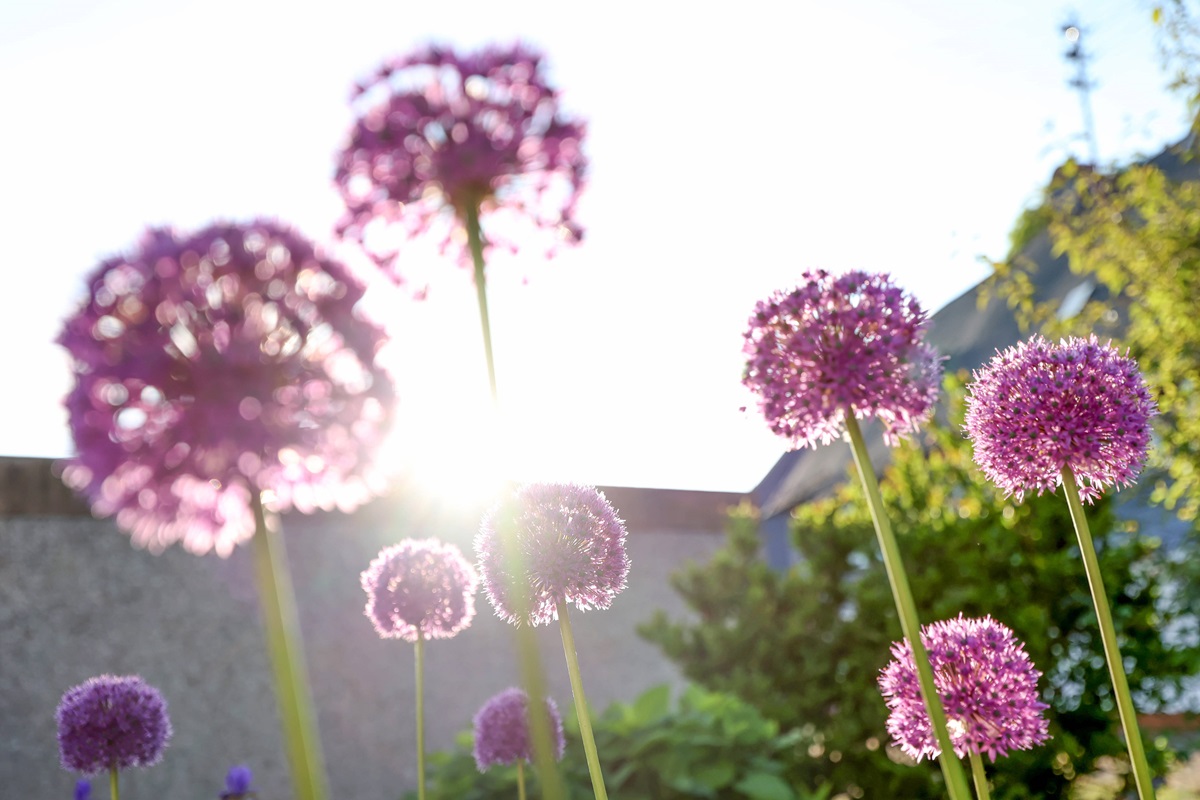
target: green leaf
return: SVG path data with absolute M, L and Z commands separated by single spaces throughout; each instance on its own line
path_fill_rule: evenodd
M 670 697 L 671 691 L 668 685 L 664 684 L 650 688 L 635 700 L 633 707 L 634 714 L 636 721 L 643 724 L 657 720 L 667 715 L 670 709 Z
M 795 800 L 795 793 L 782 779 L 775 775 L 762 772 L 755 772 L 747 775 L 735 785 L 735 789 L 744 796 L 753 800 Z

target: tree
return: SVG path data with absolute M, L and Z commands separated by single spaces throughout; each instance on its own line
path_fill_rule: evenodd
M 889 745 L 885 728 L 886 709 L 875 682 L 890 657 L 889 644 L 901 636 L 859 481 L 851 479 L 831 496 L 796 511 L 793 541 L 802 561 L 787 573 L 774 572 L 757 557 L 760 543 L 752 512 L 745 509 L 733 518 L 728 544 L 708 564 L 688 567 L 673 577 L 673 584 L 698 617 L 696 621 L 670 620 L 661 612 L 640 630 L 701 685 L 738 695 L 784 726 L 799 728 L 804 736 L 796 771 L 814 785 L 826 778 L 853 797 L 937 797 L 941 778 L 933 764 L 910 765 Z M 917 439 L 897 447 L 881 481 L 885 504 L 897 531 L 922 621 L 989 614 L 1013 629 L 1042 673 L 1053 741 L 1041 748 L 1002 759 L 992 768 L 997 798 L 1065 797 L 1069 782 L 1104 756 L 1123 757 L 1099 636 L 1066 504 L 1059 496 L 1032 497 L 1020 505 L 1006 499 L 974 469 L 969 442 L 961 436 L 963 385 L 959 378 L 946 381 L 952 425 L 932 424 Z M 1186 599 L 1169 589 L 1171 563 L 1154 537 L 1141 534 L 1135 522 L 1117 519 L 1107 497 L 1088 509 L 1105 579 L 1113 597 L 1123 654 L 1132 664 L 1130 682 L 1141 711 L 1152 711 L 1177 695 L 1182 679 L 1200 669 L 1200 647 L 1194 642 L 1164 642 L 1160 630 L 1187 623 Z M 1148 748 L 1160 768 L 1166 754 L 1155 743 Z

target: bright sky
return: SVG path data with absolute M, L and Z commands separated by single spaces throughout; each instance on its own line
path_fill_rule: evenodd
M 313 4 L 235 0 L 44 0 L 0 5 L 0 210 L 8 256 L 0 302 L 3 384 L 0 455 L 63 456 L 72 449 L 60 403 L 68 388 L 66 357 L 51 341 L 82 295 L 82 277 L 103 256 L 129 248 L 147 223 L 196 228 L 215 218 L 278 217 L 323 240 L 341 209 L 331 182 L 333 156 L 349 124 L 348 89 L 385 57 L 430 40 L 466 46 L 523 39 L 543 48 L 570 110 L 588 119 L 591 176 L 580 218 L 587 229 L 584 245 L 544 264 L 533 256 L 489 265 L 492 312 L 502 407 L 512 437 L 503 453 L 504 471 L 517 479 L 560 479 L 602 484 L 744 491 L 753 487 L 785 449 L 753 414 L 742 414 L 740 337 L 756 299 L 795 282 L 805 268 L 889 270 L 933 311 L 986 275 L 978 256 L 1003 257 L 1011 223 L 1067 153 L 1087 154 L 1060 27 L 1073 9 L 1054 0 L 978 4 L 947 0 L 900 4 L 879 0 L 845 4 L 751 0 L 731 6 L 672 3 L 434 2 L 358 0 Z M 369 306 L 393 331 L 392 359 L 402 394 L 399 431 L 389 457 L 441 480 L 466 480 L 480 465 L 486 385 L 473 290 L 468 273 L 446 264 L 425 303 L 416 305 L 378 283 Z M 1181 138 L 1186 129 L 1183 99 L 1165 93 L 1148 6 L 1135 0 L 1106 0 L 1076 5 L 1097 88 L 1093 100 L 1101 159 L 1123 161 Z

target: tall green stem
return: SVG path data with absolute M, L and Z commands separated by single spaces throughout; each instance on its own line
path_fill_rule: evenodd
M 118 771 L 114 765 L 109 771 L 110 783 L 110 800 L 119 800 Z
M 469 203 L 466 208 L 465 225 L 474 266 L 474 276 L 491 397 L 494 409 L 498 409 L 498 395 L 487 299 L 485 265 L 478 203 Z M 544 800 L 563 800 L 567 794 L 554 757 L 555 751 L 549 718 L 544 714 L 530 713 L 530 731 L 536 764 L 542 784 Z M 521 682 L 530 700 L 530 708 L 535 707 L 536 698 L 546 698 L 545 684 L 535 634 L 530 625 L 522 624 L 516 628 L 515 636 L 517 647 Z M 503 548 L 509 555 L 509 574 L 515 576 L 523 574 L 523 567 L 518 549 L 509 536 Z M 513 595 L 514 612 L 519 619 L 528 620 L 527 602 L 521 592 L 515 591 Z
M 1139 797 L 1143 800 L 1152 800 L 1155 796 L 1152 781 L 1119 647 L 1100 567 L 1074 475 L 1069 467 L 1063 467 L 1061 478 L 1084 563 L 1087 578 L 1100 629 L 1101 638 L 1130 758 Z
M 518 800 L 526 800 L 526 792 L 524 770 L 523 768 L 524 760 L 519 758 L 517 760 L 517 769 L 518 791 L 519 795 Z
M 981 758 L 977 751 L 971 750 L 969 756 L 973 780 L 975 787 L 977 800 L 990 800 L 990 795 L 986 776 Z
M 557 607 L 563 644 L 577 716 L 594 793 L 596 800 L 608 800 L 602 775 L 590 720 L 587 703 L 581 679 L 575 643 L 566 603 L 559 602 Z
M 282 736 L 292 775 L 295 800 L 325 800 L 328 792 L 308 681 L 303 661 L 303 650 L 295 599 L 283 540 L 275 524 L 268 524 L 259 492 L 251 490 L 251 503 L 256 525 L 252 546 L 255 571 L 282 726 Z
M 424 723 L 423 658 L 424 644 L 423 637 L 418 629 L 415 647 L 416 732 L 417 752 L 418 782 L 418 800 L 426 800 Z
M 472 203 L 467 206 L 466 217 L 466 225 L 469 246 L 474 264 L 474 280 L 476 288 L 490 388 L 493 401 L 497 400 L 497 388 L 486 291 L 485 264 L 483 254 L 482 236 L 479 220 L 479 204 Z
M 941 752 L 939 759 L 949 796 L 953 800 L 969 800 L 970 794 L 962 766 L 956 756 L 947 730 L 945 714 L 935 686 L 933 673 L 927 653 L 920 636 L 920 623 L 896 541 L 885 513 L 877 479 L 859 426 L 851 409 L 846 409 L 846 425 L 854 458 L 866 495 L 903 633 L 911 647 L 920 688 L 936 739 Z

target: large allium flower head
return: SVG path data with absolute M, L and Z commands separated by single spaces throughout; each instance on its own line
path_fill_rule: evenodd
M 367 595 L 365 611 L 381 637 L 407 640 L 451 638 L 469 625 L 475 614 L 475 595 L 479 579 L 457 546 L 432 539 L 408 539 L 382 550 L 361 575 L 361 584 Z
M 923 626 L 921 636 L 933 669 L 935 686 L 947 716 L 948 730 L 957 756 L 962 757 L 972 752 L 988 756 L 992 761 L 1014 749 L 1029 749 L 1048 740 L 1047 721 L 1042 713 L 1049 707 L 1038 698 L 1037 682 L 1040 674 L 1010 629 L 989 617 L 978 619 L 960 617 Z M 941 754 L 920 692 L 911 646 L 906 639 L 892 646 L 893 660 L 882 671 L 878 684 L 890 710 L 887 727 L 896 745 L 913 758 L 936 757 Z
M 172 734 L 166 703 L 159 691 L 136 676 L 100 675 L 68 690 L 63 696 L 56 712 L 61 763 L 65 769 L 91 776 L 109 770 L 151 766 L 159 761 Z
M 484 515 L 475 543 L 482 582 L 497 615 L 513 624 L 526 621 L 519 608 L 528 611 L 527 621 L 536 626 L 556 619 L 559 603 L 571 603 L 582 610 L 608 608 L 617 594 L 625 587 L 629 568 L 625 525 L 605 496 L 594 488 L 568 484 L 541 483 L 525 485 Z
M 546 233 L 551 255 L 557 243 L 578 243 L 583 231 L 575 219 L 576 204 L 584 183 L 586 161 L 581 148 L 586 126 L 563 113 L 557 91 L 548 84 L 542 55 L 530 47 L 520 45 L 460 54 L 448 48 L 430 47 L 386 62 L 372 77 L 356 86 L 353 101 L 358 118 L 339 157 L 335 181 L 348 208 L 337 234 L 362 245 L 393 279 L 402 280 L 393 265 L 402 240 L 429 235 L 466 265 L 470 257 L 463 226 L 469 208 L 480 208 L 485 243 L 512 249 L 530 233 Z
M 918 428 L 931 414 L 940 383 L 942 357 L 923 340 L 928 326 L 927 314 L 886 275 L 854 271 L 835 277 L 823 270 L 806 272 L 795 289 L 778 292 L 758 304 L 748 324 L 743 351 L 748 358 L 742 382 L 758 399 L 758 406 L 772 431 L 789 441 L 793 448 L 826 444 L 844 434 L 846 409 L 851 409 L 856 418 L 877 417 L 883 424 L 885 441 L 891 445 Z
M 1037 336 L 997 354 L 984 369 L 976 371 L 967 399 L 966 434 L 973 441 L 975 461 L 988 478 L 1020 501 L 1028 491 L 1054 491 L 1065 466 L 1077 477 L 1081 497 L 1090 503 L 1109 485 L 1127 485 L 1135 481 L 1145 460 L 1150 439 L 1150 419 L 1158 412 L 1135 361 L 1108 345 L 1101 345 L 1096 337 L 1066 339 L 1055 345 Z
M 533 762 L 533 750 L 529 722 L 529 705 L 528 696 L 522 689 L 510 688 L 499 693 L 486 701 L 474 718 L 474 755 L 478 769 L 482 772 L 492 765 L 511 765 L 520 760 Z M 545 711 L 549 718 L 554 744 L 556 759 L 561 760 L 565 747 L 563 724 L 557 706 L 551 698 L 545 698 Z
M 364 289 L 340 264 L 323 256 L 302 236 L 278 222 L 257 221 L 246 224 L 216 224 L 189 236 L 162 229 L 149 230 L 133 253 L 105 260 L 88 278 L 89 298 L 66 323 L 58 341 L 72 357 L 75 384 L 66 401 L 77 453 L 63 472 L 66 483 L 86 494 L 96 514 L 113 515 L 136 543 L 157 552 L 177 541 L 198 555 L 214 549 L 223 556 L 254 533 L 249 492 L 270 489 L 269 507 L 275 510 L 353 509 L 382 488 L 382 476 L 370 465 L 374 449 L 390 422 L 394 393 L 392 381 L 374 360 L 385 339 L 383 330 L 363 320 L 355 309 Z

